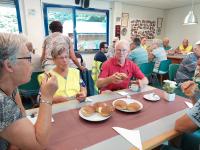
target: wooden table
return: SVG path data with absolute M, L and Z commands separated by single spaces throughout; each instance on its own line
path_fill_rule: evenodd
M 180 64 L 185 56 L 186 55 L 179 54 L 169 55 L 168 53 L 167 58 L 171 60 L 173 64 Z

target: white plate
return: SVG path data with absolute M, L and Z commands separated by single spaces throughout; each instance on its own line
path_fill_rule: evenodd
M 84 119 L 88 121 L 96 122 L 103 121 L 109 118 L 111 115 L 107 117 L 104 117 L 100 115 L 100 114 L 96 112 L 92 115 L 88 117 L 84 116 L 81 112 L 81 108 L 79 111 L 79 116 Z
M 145 94 L 143 97 L 147 100 L 152 101 L 156 101 L 160 100 L 160 97 L 154 93 L 148 93 L 150 94 Z
M 142 108 L 143 110 L 143 104 L 140 102 L 136 100 L 129 98 L 123 98 L 115 100 L 112 102 L 113 107 L 116 109 L 120 111 L 127 112 L 131 112 L 129 113 L 133 112 L 137 112 L 141 110 Z M 124 110 L 119 109 L 115 108 L 115 107 L 114 103 L 119 100 L 122 100 L 126 102 L 128 104 L 132 103 L 136 103 L 140 105 L 140 109 L 139 109 L 136 111 L 132 111 L 124 109 Z

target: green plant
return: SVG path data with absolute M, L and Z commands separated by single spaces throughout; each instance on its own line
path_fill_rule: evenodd
M 164 80 L 163 83 L 164 81 L 163 90 L 165 90 L 167 93 L 172 94 L 173 94 L 176 88 L 177 88 L 176 83 L 176 82 L 168 80 Z

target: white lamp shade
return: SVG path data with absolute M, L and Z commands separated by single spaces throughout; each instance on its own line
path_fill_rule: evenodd
M 189 12 L 185 18 L 184 20 L 184 24 L 182 25 L 191 25 L 199 23 L 198 22 L 198 21 L 196 17 L 193 12 L 193 10 L 189 11 Z

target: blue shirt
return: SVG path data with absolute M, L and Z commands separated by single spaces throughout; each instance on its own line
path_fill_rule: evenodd
M 199 127 L 200 127 L 200 100 L 198 100 L 193 107 L 186 112 L 186 113 L 193 122 Z
M 175 77 L 175 81 L 178 83 L 181 83 L 188 80 L 191 80 L 194 75 L 194 74 L 196 67 L 198 58 L 196 54 L 195 53 L 191 53 L 187 55 L 182 61 L 178 69 Z
M 128 58 L 134 62 L 138 65 L 141 64 L 149 62 L 148 61 L 148 54 L 146 50 L 140 46 L 137 47 L 133 50 L 131 52 L 128 57 Z

